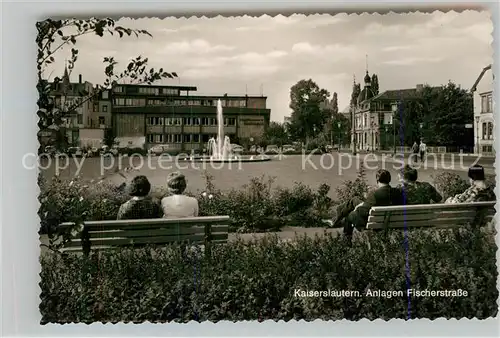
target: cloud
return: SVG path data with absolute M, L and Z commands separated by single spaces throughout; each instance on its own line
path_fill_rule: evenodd
M 350 45 L 339 44 L 319 45 L 314 45 L 307 42 L 300 42 L 294 44 L 291 49 L 293 53 L 300 54 L 304 54 L 330 58 L 338 60 L 349 57 L 359 57 L 359 53 L 358 49 L 354 46 Z
M 211 45 L 208 41 L 200 39 L 195 39 L 197 40 L 175 42 L 169 43 L 164 46 L 157 54 L 204 54 L 224 52 L 235 50 L 235 46 L 219 45 Z
M 174 33 L 190 31 L 199 31 L 199 25 L 186 25 L 176 28 L 162 28 L 158 29 L 159 32 L 166 33 Z
M 400 59 L 385 61 L 382 63 L 389 65 L 407 66 L 414 65 L 421 63 L 437 63 L 442 61 L 445 59 L 442 57 L 407 57 L 409 58 L 404 58 Z
M 382 49 L 382 51 L 387 52 L 400 51 L 405 50 L 409 50 L 415 47 L 414 45 L 398 45 L 394 46 L 389 46 Z
M 282 68 L 281 60 L 287 56 L 287 52 L 279 50 L 275 50 L 267 53 L 262 53 L 250 52 L 228 56 L 221 56 L 210 59 L 199 60 L 192 62 L 189 68 L 184 72 L 179 73 L 182 77 L 195 78 L 227 77 L 232 79 L 237 73 L 239 77 L 254 77 L 267 76 L 277 72 Z

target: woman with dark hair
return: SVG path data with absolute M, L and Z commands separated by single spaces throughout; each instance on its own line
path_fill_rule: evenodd
M 161 202 L 161 206 L 163 210 L 163 218 L 169 218 L 197 217 L 199 209 L 198 202 L 196 198 L 184 195 L 183 194 L 187 186 L 187 184 L 185 176 L 179 172 L 174 172 L 169 174 L 167 181 L 167 186 L 168 190 L 171 195 L 163 198 Z
M 470 187 L 466 189 L 462 194 L 458 194 L 453 197 L 448 198 L 445 203 L 465 203 L 487 201 L 495 201 L 496 197 L 492 186 L 488 186 L 485 180 L 485 173 L 484 168 L 480 165 L 475 165 L 470 167 L 468 171 L 468 176 L 470 180 Z
M 158 201 L 148 196 L 151 188 L 151 184 L 146 177 L 141 175 L 133 178 L 129 188 L 129 195 L 133 197 L 128 201 L 121 205 L 118 214 L 117 219 L 143 219 L 162 218 L 162 212 Z

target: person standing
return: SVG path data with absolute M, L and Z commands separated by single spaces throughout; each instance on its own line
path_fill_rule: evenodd
M 421 158 L 421 162 L 425 162 L 424 161 L 426 150 L 426 145 L 423 141 L 422 139 L 419 146 L 420 158 Z
M 418 162 L 419 148 L 419 146 L 416 141 L 415 141 L 412 147 L 412 157 L 410 161 L 411 162 L 416 161 L 414 162 Z

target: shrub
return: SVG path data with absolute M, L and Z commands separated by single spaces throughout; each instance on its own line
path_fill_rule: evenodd
M 444 172 L 433 176 L 433 180 L 436 188 L 443 196 L 443 201 L 450 197 L 463 192 L 471 185 L 458 174 L 449 172 Z
M 210 257 L 204 256 L 199 248 L 182 255 L 176 247 L 111 250 L 86 257 L 75 255 L 47 255 L 41 257 L 41 305 L 42 322 L 136 322 L 228 320 L 337 320 L 381 319 L 388 320 L 393 318 L 406 319 L 410 310 L 411 318 L 472 318 L 483 319 L 496 316 L 498 292 L 496 287 L 497 271 L 495 256 L 497 249 L 492 231 L 452 230 L 410 231 L 406 239 L 401 231 L 390 232 L 388 238 L 376 233 L 363 233 L 349 247 L 343 238 L 330 235 L 313 238 L 301 237 L 290 243 L 279 242 L 274 236 L 255 242 L 238 241 L 214 247 Z M 456 297 L 419 297 L 395 296 L 390 298 L 363 296 L 366 290 L 392 290 L 405 292 L 407 285 L 405 251 L 409 252 L 409 286 L 415 290 L 465 290 L 468 296 Z M 296 289 L 308 291 L 338 290 L 359 291 L 362 297 L 296 297 Z
M 229 215 L 231 219 L 230 231 L 248 232 L 278 230 L 285 225 L 308 226 L 323 226 L 321 219 L 330 217 L 329 210 L 332 203 L 328 197 L 329 185 L 321 185 L 318 191 L 314 191 L 301 183 L 297 183 L 291 188 L 273 188 L 274 179 L 266 176 L 252 178 L 249 183 L 241 188 L 223 192 L 216 188 L 213 182 L 213 177 L 205 173 L 206 188 L 204 192 L 187 192 L 187 194 L 195 197 L 199 200 L 200 216 Z M 48 182 L 40 177 L 39 183 L 41 190 L 39 215 L 41 219 L 41 233 L 46 233 L 54 229 L 62 222 L 71 222 L 80 223 L 86 220 L 111 220 L 116 218 L 120 205 L 129 199 L 125 189 L 119 189 L 104 181 L 84 181 L 77 178 L 71 181 L 65 181 L 56 177 Z M 161 199 L 169 193 L 164 187 L 152 187 L 151 196 Z

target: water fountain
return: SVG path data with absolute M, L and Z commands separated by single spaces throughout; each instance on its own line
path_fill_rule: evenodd
M 237 155 L 233 153 L 229 137 L 224 134 L 224 122 L 222 104 L 220 98 L 217 102 L 217 138 L 210 138 L 208 142 L 208 151 L 209 155 L 201 158 L 188 158 L 188 160 L 197 161 L 224 162 L 257 162 L 268 161 L 271 159 L 263 156 L 260 158 L 249 157 Z

